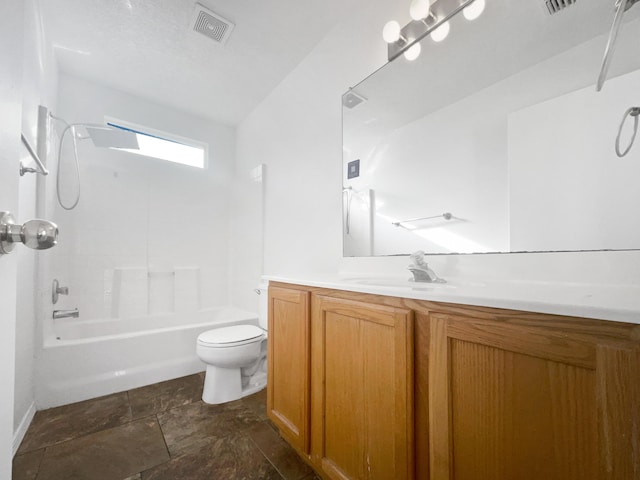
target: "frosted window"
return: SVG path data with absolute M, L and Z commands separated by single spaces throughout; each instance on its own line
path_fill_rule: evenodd
M 136 134 L 139 149 L 121 148 L 114 148 L 114 149 L 140 155 L 204 169 L 207 162 L 207 148 L 206 144 L 179 137 L 162 132 L 155 131 L 123 122 L 108 120 L 106 125 Z

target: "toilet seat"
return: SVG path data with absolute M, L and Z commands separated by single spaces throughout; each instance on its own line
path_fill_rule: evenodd
M 237 326 L 225 327 L 204 332 L 198 336 L 197 343 L 205 347 L 224 348 L 239 346 L 260 341 L 265 337 L 265 331 L 258 327 L 253 325 L 235 325 Z

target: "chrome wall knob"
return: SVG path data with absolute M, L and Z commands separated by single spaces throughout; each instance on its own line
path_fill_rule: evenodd
M 58 227 L 52 222 L 39 219 L 30 220 L 23 225 L 16 225 L 13 215 L 9 212 L 0 212 L 0 254 L 7 254 L 12 251 L 16 243 L 22 243 L 30 248 L 40 250 L 51 248 L 57 244 L 58 232 Z
M 59 281 L 56 279 L 54 279 L 52 285 L 52 304 L 56 304 L 59 298 L 59 295 L 68 295 L 69 291 L 68 287 L 63 287 L 59 286 Z

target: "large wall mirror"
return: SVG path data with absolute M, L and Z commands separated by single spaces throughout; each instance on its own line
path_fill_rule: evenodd
M 470 23 L 461 14 L 452 19 L 450 35 L 438 44 L 428 37 L 421 41 L 422 53 L 413 63 L 399 56 L 346 93 L 343 102 L 343 219 L 345 256 L 397 255 L 422 250 L 431 254 L 462 253 L 615 250 L 640 249 L 640 137 L 627 156 L 619 159 L 614 149 L 617 132 L 626 109 L 640 105 L 640 4 L 626 11 L 607 81 L 600 93 L 594 88 L 614 15 L 614 0 L 581 0 L 552 15 L 541 0 L 487 0 L 483 16 Z M 621 143 L 628 143 L 634 126 L 631 118 L 622 130 Z

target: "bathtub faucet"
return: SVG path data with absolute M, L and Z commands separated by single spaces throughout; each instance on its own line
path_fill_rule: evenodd
M 58 319 L 71 317 L 73 318 L 77 318 L 79 317 L 79 313 L 78 308 L 74 308 L 76 309 L 68 310 L 53 310 L 53 319 Z

